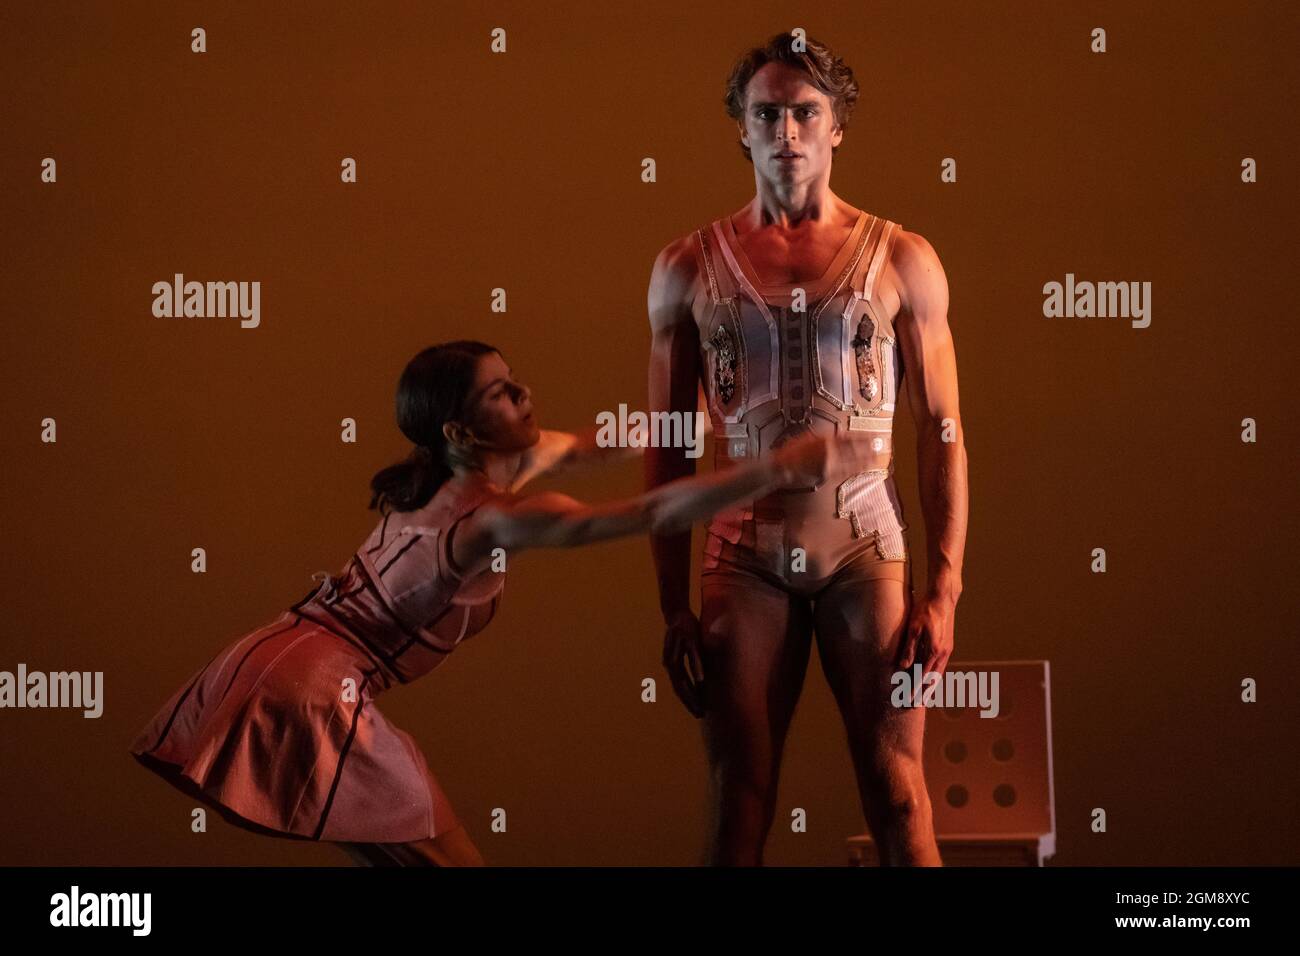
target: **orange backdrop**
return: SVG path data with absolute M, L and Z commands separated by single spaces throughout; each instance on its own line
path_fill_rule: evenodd
M 655 253 L 673 238 L 744 205 L 755 186 L 720 100 L 733 58 L 774 32 L 800 26 L 848 59 L 863 93 L 831 175 L 837 194 L 928 238 L 948 272 L 971 481 L 971 517 L 954 661 L 1049 658 L 1053 679 L 1059 864 L 1296 863 L 1295 415 L 1285 390 L 1294 380 L 1295 125 L 1283 93 L 1297 88 L 1294 27 L 1280 5 L 957 3 L 501 4 L 36 5 L 0 12 L 5 340 L 2 419 L 6 605 L 0 669 L 103 670 L 107 709 L 98 721 L 56 709 L 0 711 L 0 864 L 342 864 L 333 847 L 259 839 L 210 816 L 208 834 L 189 832 L 190 802 L 129 758 L 129 740 L 170 693 L 227 641 L 269 620 L 311 588 L 311 571 L 339 569 L 372 526 L 367 480 L 408 449 L 392 421 L 395 379 L 413 353 L 437 341 L 469 336 L 493 342 L 532 387 L 546 427 L 581 428 L 601 409 L 646 407 L 646 287 Z M 382 697 L 381 709 L 415 736 L 490 864 L 692 864 L 704 834 L 705 768 L 697 724 L 675 700 L 660 667 L 661 630 L 647 542 L 632 539 L 579 551 L 521 556 L 494 624 L 431 676 Z M 769 863 L 838 864 L 862 822 L 840 719 L 815 661 L 790 736 Z M 180 271 L 189 279 L 261 281 L 261 324 L 153 317 L 151 285 Z M 1043 317 L 1042 286 L 1070 272 L 1082 279 L 1152 281 L 1152 323 Z M 898 474 L 921 582 L 925 555 L 911 421 L 902 417 Z M 637 464 L 560 483 L 578 497 L 611 498 L 640 490 Z M 785 821 L 796 805 L 808 810 L 809 832 L 794 835 Z M 659 677 L 659 703 L 640 702 L 643 677 Z M 1089 832 L 1091 808 L 1108 809 L 1109 833 Z M 508 809 L 509 833 L 490 833 L 491 808 Z M 1106 547 L 1109 573 L 1090 574 L 1089 553 Z M 507 29 L 508 53 L 489 53 L 491 28 Z M 1239 702 L 1244 677 L 1259 680 L 1259 703 Z M 359 442 L 339 442 L 341 418 L 357 419 Z M 1092 27 L 1107 29 L 1108 53 L 1089 52 Z M 495 286 L 509 290 L 507 314 L 488 310 Z M 208 573 L 190 573 L 194 546 L 208 549 Z M 58 444 L 38 440 L 45 416 L 58 420 Z M 39 181 L 44 157 L 58 160 L 58 184 Z M 340 161 L 357 159 L 358 183 L 340 183 Z M 1242 418 L 1258 420 L 1259 442 L 1240 442 Z M 940 182 L 942 158 L 957 158 L 958 182 Z M 206 28 L 208 53 L 189 51 L 193 27 Z M 1259 182 L 1240 181 L 1245 156 L 1258 160 Z M 642 158 L 657 160 L 657 183 L 640 182 Z

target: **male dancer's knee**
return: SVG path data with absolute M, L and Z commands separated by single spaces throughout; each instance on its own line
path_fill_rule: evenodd
M 760 866 L 764 843 L 773 821 L 776 805 L 776 779 L 772 772 L 750 762 L 732 760 L 714 762 L 710 772 L 713 792 L 714 831 L 710 843 L 709 862 L 715 865 Z
M 866 811 L 870 819 L 883 828 L 896 831 L 910 829 L 918 823 L 929 819 L 930 805 L 920 757 L 893 749 L 879 749 L 867 763 L 861 784 Z
M 879 847 L 882 865 L 942 866 L 933 830 L 932 811 L 919 755 L 895 751 L 882 751 L 869 763 L 861 781 L 864 810 L 871 833 Z
M 712 781 L 715 791 L 725 804 L 741 807 L 756 812 L 760 818 L 770 818 L 775 811 L 776 791 L 776 780 L 772 770 L 754 761 L 732 758 L 715 762 L 711 768 Z

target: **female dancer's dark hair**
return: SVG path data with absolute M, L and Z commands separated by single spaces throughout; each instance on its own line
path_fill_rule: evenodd
M 391 510 L 408 511 L 420 508 L 429 502 L 442 484 L 453 475 L 446 457 L 446 440 L 442 427 L 449 421 L 459 421 L 464 411 L 463 404 L 473 385 L 479 356 L 499 350 L 475 340 L 459 340 L 430 347 L 417 354 L 407 365 L 399 380 L 396 396 L 396 419 L 399 430 L 416 445 L 406 459 L 377 472 L 371 480 L 372 498 L 368 507 L 386 514 Z

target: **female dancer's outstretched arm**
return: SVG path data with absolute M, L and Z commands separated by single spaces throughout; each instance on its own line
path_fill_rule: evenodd
M 598 439 L 601 429 L 593 427 L 576 433 L 546 430 L 541 430 L 538 442 L 523 453 L 519 468 L 508 489 L 513 493 L 530 481 L 543 476 L 549 476 L 564 472 L 582 464 L 622 460 L 640 456 L 644 451 L 643 447 L 615 447 L 599 445 Z M 699 404 L 703 426 L 701 438 L 712 434 L 712 424 L 702 386 L 699 388 Z
M 508 489 L 514 493 L 530 481 L 545 475 L 552 475 L 566 471 L 578 464 L 598 458 L 612 458 L 633 457 L 642 450 L 637 448 L 608 448 L 599 446 L 597 442 L 598 429 L 593 429 L 575 434 L 559 431 L 541 430 L 538 442 L 522 454 L 519 468 Z
M 467 518 L 452 539 L 454 562 L 471 575 L 488 565 L 492 554 L 499 547 L 511 555 L 530 548 L 573 547 L 640 533 L 669 534 L 679 532 L 733 504 L 758 497 L 776 488 L 791 484 L 820 483 L 859 473 L 879 464 L 875 453 L 867 451 L 863 442 L 847 438 L 827 438 L 811 435 L 789 443 L 764 460 L 706 475 L 682 478 L 657 487 L 638 497 L 592 506 L 555 491 L 523 496 L 505 494 L 487 501 Z

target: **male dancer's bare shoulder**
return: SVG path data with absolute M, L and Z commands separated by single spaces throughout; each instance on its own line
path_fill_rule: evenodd
M 948 339 L 949 290 L 945 272 L 936 251 L 928 240 L 919 234 L 900 229 L 883 274 L 878 296 L 885 313 L 896 317 L 903 335 L 904 352 L 921 350 L 935 338 Z
M 693 231 L 673 240 L 660 250 L 653 265 L 648 291 L 648 308 L 653 331 L 660 331 L 663 326 L 678 324 L 691 319 L 691 310 L 698 287 L 698 262 L 695 249 L 695 233 Z

